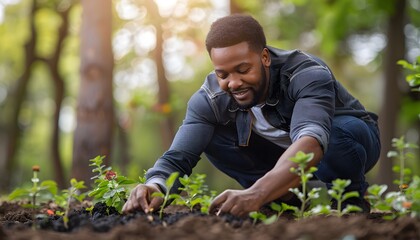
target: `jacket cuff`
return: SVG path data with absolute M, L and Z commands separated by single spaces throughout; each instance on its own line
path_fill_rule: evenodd
M 158 177 L 153 177 L 149 179 L 147 179 L 146 184 L 156 184 L 158 186 L 162 193 L 166 194 L 167 190 L 166 185 L 166 180 L 164 178 Z

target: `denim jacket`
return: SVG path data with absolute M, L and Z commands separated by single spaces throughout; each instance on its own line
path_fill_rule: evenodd
M 269 92 L 262 111 L 268 122 L 273 126 L 289 133 L 292 143 L 303 136 L 311 136 L 317 139 L 324 151 L 327 151 L 328 142 L 332 120 L 335 115 L 350 115 L 358 117 L 366 121 L 377 121 L 373 114 L 368 113 L 359 101 L 352 96 L 335 78 L 325 63 L 315 57 L 298 50 L 289 51 L 268 47 L 271 58 Z M 232 123 L 236 123 L 238 145 L 246 147 L 252 130 L 252 119 L 249 111 L 240 109 L 228 93 L 220 89 L 216 76 L 213 71 L 207 76 L 203 85 L 189 100 L 186 115 L 182 125 L 178 131 L 169 150 L 157 160 L 153 168 L 146 173 L 147 183 L 156 183 L 165 191 L 165 179 L 173 172 L 180 172 L 181 176 L 185 174 L 190 175 L 212 137 L 213 133 L 217 127 Z

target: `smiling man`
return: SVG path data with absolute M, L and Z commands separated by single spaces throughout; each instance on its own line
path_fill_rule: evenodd
M 190 175 L 203 152 L 215 167 L 240 183 L 245 188 L 240 190 L 226 190 L 215 198 L 210 208 L 210 212 L 227 213 L 243 216 L 273 201 L 283 201 L 290 204 L 296 203 L 288 189 L 299 186 L 299 178 L 289 170 L 296 165 L 288 160 L 299 151 L 315 154 L 309 166 L 318 166 L 316 177 L 330 187 L 332 181 L 338 178 L 352 180 L 351 184 L 346 190 L 359 192 L 361 197 L 350 199 L 344 203 L 356 205 L 362 208 L 363 212 L 370 212 L 370 205 L 362 198 L 368 186 L 364 175 L 377 163 L 380 150 L 379 134 L 377 126 L 377 116 L 366 111 L 362 104 L 349 93 L 335 78 L 328 66 L 318 58 L 298 50 L 287 51 L 267 46 L 262 26 L 253 18 L 247 15 L 232 15 L 218 19 L 213 23 L 206 39 L 206 46 L 215 70 L 208 75 L 202 86 L 191 98 L 188 104 L 186 116 L 170 148 L 146 174 L 147 182 L 134 188 L 123 208 L 124 213 L 139 209 L 147 212 L 153 209 L 157 210 L 162 203 L 160 198 L 152 197 L 152 193 L 158 191 L 166 192 L 165 181 L 172 172 Z

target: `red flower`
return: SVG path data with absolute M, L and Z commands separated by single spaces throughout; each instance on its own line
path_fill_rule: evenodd
M 112 180 L 116 178 L 117 176 L 116 172 L 115 172 L 111 170 L 110 170 L 106 172 L 105 177 L 107 180 Z

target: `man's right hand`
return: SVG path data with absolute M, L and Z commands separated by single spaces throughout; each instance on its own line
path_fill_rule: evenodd
M 142 210 L 146 213 L 155 211 L 160 207 L 163 202 L 163 199 L 159 197 L 153 197 L 152 194 L 156 192 L 161 192 L 159 187 L 155 184 L 139 184 L 132 190 L 129 197 L 127 201 L 124 205 L 122 209 L 122 213 L 127 213 L 131 212 L 135 210 Z

